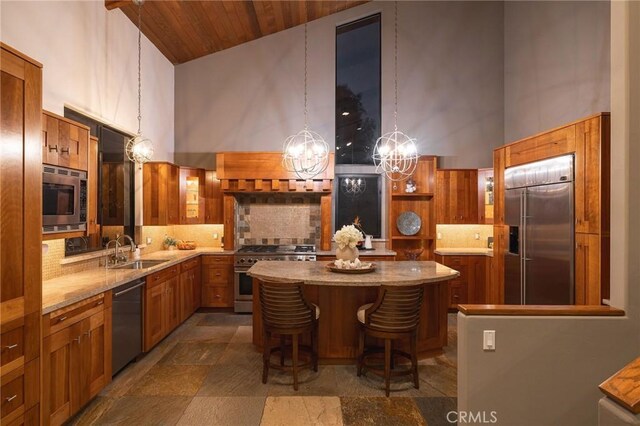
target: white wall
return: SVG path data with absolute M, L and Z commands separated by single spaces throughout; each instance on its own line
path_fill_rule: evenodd
M 610 5 L 608 1 L 510 1 L 505 3 L 504 46 L 505 142 L 511 142 L 544 131 L 598 112 L 610 111 L 610 36 L 609 11 Z
M 137 132 L 137 28 L 120 10 L 107 11 L 103 1 L 4 1 L 0 2 L 0 40 L 35 59 L 43 64 L 43 108 L 61 115 L 65 104 L 69 104 L 107 121 L 133 133 Z M 174 67 L 143 35 L 142 52 L 142 117 L 142 132 L 154 142 L 156 160 L 172 160 L 174 142 Z
M 444 156 L 443 167 L 487 167 L 492 165 L 491 150 L 503 143 L 503 5 L 498 2 L 399 2 L 399 128 L 417 139 L 420 153 Z M 176 157 L 196 165 L 202 160 L 209 161 L 205 153 L 223 151 L 280 150 L 286 137 L 302 129 L 303 121 L 304 29 L 300 26 L 176 66 Z M 333 149 L 335 126 L 335 26 L 382 11 L 382 56 L 383 132 L 390 131 L 393 121 L 393 2 L 374 2 L 311 22 L 308 26 L 309 38 L 308 52 L 309 126 L 323 136 Z

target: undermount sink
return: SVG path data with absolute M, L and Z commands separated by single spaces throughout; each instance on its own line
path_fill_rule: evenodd
M 146 269 L 155 266 L 159 265 L 168 261 L 169 260 L 138 260 L 133 262 L 112 267 L 111 269 Z

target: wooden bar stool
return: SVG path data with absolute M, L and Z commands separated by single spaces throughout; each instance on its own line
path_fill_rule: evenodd
M 281 283 L 261 281 L 259 294 L 262 313 L 263 331 L 263 367 L 262 382 L 267 383 L 269 368 L 292 371 L 294 380 L 294 390 L 298 390 L 298 372 L 300 368 L 312 366 L 314 371 L 318 372 L 317 339 L 317 330 L 320 311 L 319 307 L 306 301 L 303 294 L 303 283 Z M 311 346 L 300 344 L 300 336 L 305 333 L 311 333 Z M 274 334 L 280 336 L 280 346 L 271 348 L 271 338 Z M 292 361 L 291 366 L 285 365 L 285 352 L 290 348 Z M 309 358 L 307 362 L 299 363 L 299 351 L 305 352 Z M 280 356 L 280 364 L 271 363 L 271 355 L 278 352 Z M 289 346 L 284 344 L 286 336 L 291 336 L 292 344 Z
M 357 312 L 357 318 L 360 324 L 359 341 L 359 354 L 357 360 L 357 375 L 361 377 L 363 366 L 375 373 L 385 378 L 385 393 L 388 398 L 390 391 L 390 377 L 413 374 L 414 388 L 419 389 L 419 380 L 417 364 L 417 329 L 419 321 L 424 289 L 423 285 L 409 286 L 392 286 L 384 285 L 379 288 L 377 300 L 373 303 L 362 305 Z M 366 363 L 368 356 L 372 354 L 384 352 L 384 368 L 374 367 Z M 394 371 L 394 359 L 396 355 L 404 357 L 411 361 L 411 368 L 403 371 Z M 384 348 L 370 348 L 365 351 L 365 339 L 367 335 L 378 338 L 384 339 Z M 392 348 L 392 340 L 409 339 L 410 343 L 410 353 Z

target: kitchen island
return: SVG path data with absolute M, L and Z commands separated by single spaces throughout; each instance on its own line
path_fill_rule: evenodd
M 425 288 L 424 300 L 418 332 L 418 340 L 417 349 L 421 358 L 439 353 L 447 343 L 448 281 L 460 275 L 457 271 L 432 261 L 389 261 L 375 262 L 376 269 L 373 273 L 359 274 L 348 274 L 331 272 L 325 266 L 330 262 L 259 261 L 249 269 L 248 274 L 253 277 L 253 323 L 253 342 L 258 348 L 262 348 L 262 332 L 261 309 L 258 295 L 261 280 L 281 282 L 303 282 L 305 295 L 308 301 L 320 307 L 318 356 L 323 363 L 351 363 L 355 361 L 358 349 L 358 332 L 359 326 L 356 316 L 357 309 L 363 304 L 375 302 L 379 285 L 408 285 L 423 284 Z

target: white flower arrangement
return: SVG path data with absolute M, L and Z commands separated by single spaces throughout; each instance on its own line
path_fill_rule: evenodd
M 357 243 L 364 240 L 363 234 L 353 225 L 344 225 L 340 230 L 336 231 L 333 238 L 336 243 L 341 250 L 347 247 L 354 248 L 356 247 Z

